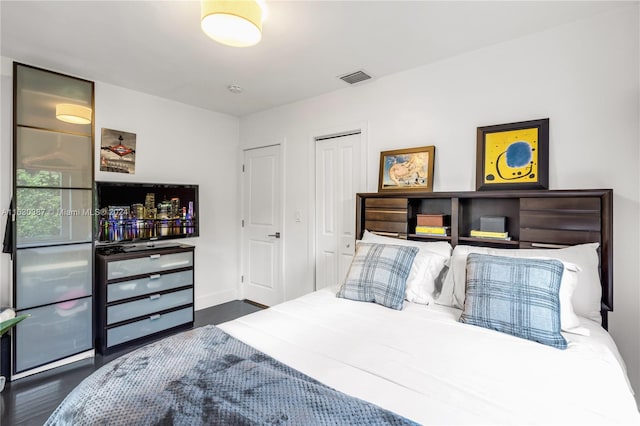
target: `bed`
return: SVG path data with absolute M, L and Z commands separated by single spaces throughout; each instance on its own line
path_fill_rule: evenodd
M 509 250 L 458 244 L 453 249 L 448 241 L 418 242 L 364 233 L 344 284 L 324 289 L 223 324 L 191 330 L 144 347 L 111 362 L 83 381 L 51 415 L 48 424 L 487 424 L 640 424 L 640 419 L 623 360 L 600 318 L 602 253 L 600 242 L 575 245 L 561 249 Z M 503 328 L 505 321 L 484 303 L 497 290 L 500 304 L 514 287 L 517 301 L 507 300 L 511 328 Z M 474 322 L 479 318 L 488 324 Z
M 424 305 L 406 302 L 403 310 L 395 311 L 373 303 L 363 303 L 335 297 L 335 288 L 328 288 L 221 325 L 219 329 L 340 392 L 369 402 L 420 424 L 577 424 L 640 424 L 640 420 L 621 359 L 608 333 L 596 322 L 583 320 L 582 325 L 591 331 L 591 336 L 570 335 L 568 348 L 564 351 L 490 330 L 459 323 L 460 310 L 438 305 Z M 80 385 L 54 413 L 48 424 L 86 424 L 87 418 L 93 424 L 140 424 L 163 423 L 145 418 L 138 423 L 132 421 L 132 414 L 141 411 L 128 406 L 129 393 L 115 392 L 100 381 L 98 389 Z M 149 395 L 143 387 L 141 407 L 150 407 L 152 395 L 160 395 L 168 382 L 186 380 L 184 371 L 175 377 L 168 371 L 156 371 L 160 390 Z M 154 351 L 141 353 L 145 362 L 168 349 L 155 343 Z M 192 332 L 185 332 L 169 346 L 180 353 L 186 344 L 182 340 Z M 76 397 L 87 402 L 82 409 L 75 408 L 72 400 Z M 109 397 L 115 398 L 113 407 L 105 404 Z M 355 419 L 336 423 L 357 424 Z M 122 376 L 128 384 L 135 380 Z M 114 413 L 114 406 L 125 410 Z M 315 421 L 328 424 L 334 421 Z M 201 424 L 196 418 L 192 424 Z
M 582 325 L 591 331 L 591 336 L 569 335 L 569 348 L 564 351 L 501 333 L 459 323 L 460 310 L 443 306 L 406 303 L 403 311 L 394 311 L 372 303 L 360 303 L 335 297 L 335 289 L 325 289 L 301 298 L 220 326 L 223 330 L 295 368 L 343 392 L 371 402 L 422 424 L 638 424 L 639 418 L 621 359 L 609 335 L 595 322 L 584 320 Z

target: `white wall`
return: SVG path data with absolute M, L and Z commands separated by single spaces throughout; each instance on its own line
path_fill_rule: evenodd
M 200 237 L 178 240 L 196 246 L 195 269 L 195 308 L 199 309 L 236 299 L 239 276 L 239 223 L 238 181 L 228 176 L 236 176 L 239 162 L 238 140 L 239 136 L 239 121 L 236 117 L 213 112 L 96 81 L 95 86 L 95 180 L 199 184 Z M 99 150 L 102 127 L 135 133 L 137 137 L 135 175 L 99 172 Z M 6 208 L 11 195 L 11 126 L 12 60 L 2 57 L 2 119 L 0 151 L 0 208 Z M 11 267 L 7 255 L 2 255 L 0 266 L 0 305 L 11 305 L 10 290 Z M 0 229 L 4 230 L 4 217 L 1 217 Z
M 610 315 L 610 330 L 626 362 L 633 385 L 640 395 L 640 298 L 639 287 L 640 259 L 639 90 L 639 6 L 635 3 L 610 13 L 444 60 L 437 63 L 304 101 L 244 117 L 240 125 L 241 148 L 257 147 L 270 140 L 285 140 L 285 174 L 293 178 L 286 181 L 285 227 L 285 291 L 288 298 L 313 290 L 313 204 L 313 137 L 322 134 L 322 129 L 353 128 L 352 123 L 368 123 L 367 190 L 376 192 L 379 151 L 425 145 L 436 145 L 434 191 L 461 191 L 475 189 L 476 127 L 550 117 L 550 189 L 593 188 L 614 188 L 614 242 L 615 312 Z M 297 224 L 293 218 L 296 210 L 303 210 L 303 221 Z

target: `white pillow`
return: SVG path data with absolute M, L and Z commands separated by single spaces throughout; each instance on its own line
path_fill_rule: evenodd
M 565 264 L 569 263 L 577 265 L 575 289 L 571 298 L 571 305 L 577 315 L 596 321 L 601 323 L 601 300 L 602 290 L 598 270 L 598 257 L 597 250 L 599 243 L 589 243 L 558 249 L 500 249 L 460 245 L 456 246 L 451 257 L 449 271 L 444 281 L 442 291 L 436 303 L 443 305 L 455 307 L 462 309 L 464 304 L 466 269 L 466 258 L 469 253 L 477 253 L 503 256 L 520 257 L 538 257 L 558 259 Z
M 519 250 L 512 250 L 494 249 L 485 247 L 457 246 L 453 252 L 448 276 L 446 277 L 442 292 L 436 303 L 443 304 L 461 309 L 464 309 L 466 289 L 466 265 L 467 255 L 471 253 L 499 255 L 494 251 L 500 251 L 500 255 L 508 257 L 547 259 L 552 259 L 551 257 L 529 256 L 517 256 Z M 575 334 L 588 335 L 588 331 L 584 328 L 580 327 L 580 321 L 574 310 L 571 299 L 578 282 L 577 273 L 581 270 L 578 266 L 569 262 L 565 262 L 560 260 L 563 264 L 564 268 L 559 292 L 561 321 L 561 330 Z M 447 295 L 451 293 L 448 290 L 451 284 L 452 279 L 454 291 L 450 303 Z M 457 283 L 460 280 L 462 284 Z
M 426 242 L 407 240 L 377 235 L 369 232 L 365 229 L 362 241 L 373 243 L 397 245 L 415 247 L 419 248 L 419 252 L 415 256 L 411 270 L 407 279 L 405 296 L 406 300 L 416 303 L 428 304 L 433 301 L 436 284 L 435 282 L 443 268 L 449 259 L 452 248 L 448 242 Z
M 561 330 L 568 332 L 583 335 L 590 335 L 589 330 L 580 326 L 580 319 L 576 314 L 573 307 L 572 298 L 578 283 L 578 273 L 581 269 L 576 265 L 572 263 L 562 261 L 564 268 L 559 291 L 559 296 L 561 319 Z

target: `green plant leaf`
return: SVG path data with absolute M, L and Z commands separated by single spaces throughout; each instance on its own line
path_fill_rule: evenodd
M 21 315 L 14 318 L 4 321 L 0 322 L 0 336 L 1 336 L 11 329 L 15 325 L 30 316 L 28 315 Z

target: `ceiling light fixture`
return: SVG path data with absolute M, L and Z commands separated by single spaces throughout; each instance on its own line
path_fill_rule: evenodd
M 246 47 L 256 45 L 262 39 L 262 23 L 265 16 L 266 8 L 262 0 L 201 0 L 201 27 L 204 33 L 214 40 L 223 44 L 235 47 Z
M 237 85 L 233 84 L 232 85 L 228 85 L 227 88 L 230 92 L 236 94 L 240 94 L 243 92 L 243 88 Z
M 92 109 L 84 106 L 72 104 L 56 104 L 56 119 L 69 123 L 76 124 L 87 124 L 91 123 L 92 119 Z

